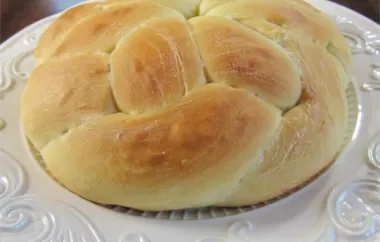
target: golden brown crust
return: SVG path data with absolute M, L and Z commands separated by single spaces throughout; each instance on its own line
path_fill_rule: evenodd
M 301 91 L 301 84 L 297 71 L 297 67 L 286 54 L 284 50 L 258 33 L 247 28 L 240 24 L 222 17 L 208 16 L 202 16 L 190 20 L 194 35 L 197 41 L 208 76 L 210 82 L 224 82 L 233 87 L 244 88 L 274 105 L 283 109 L 291 107 L 298 101 Z M 276 66 L 275 70 L 272 66 Z
M 264 34 L 268 35 L 275 40 L 280 43 L 284 42 L 288 39 L 288 35 L 298 35 L 297 41 L 302 41 L 309 38 L 313 41 L 327 48 L 343 65 L 348 75 L 352 75 L 352 61 L 350 49 L 345 41 L 343 36 L 327 15 L 317 10 L 303 0 L 237 0 L 231 1 L 221 4 L 207 12 L 207 15 L 215 16 L 222 16 L 238 20 L 244 22 L 257 31 L 263 30 Z
M 178 101 L 179 99 L 194 88 L 206 83 L 203 73 L 203 65 L 200 59 L 196 45 L 192 38 L 187 24 L 184 19 L 177 17 L 169 17 L 156 19 L 145 22 L 143 26 L 137 28 L 120 41 L 114 52 L 112 53 L 110 61 L 112 73 L 112 82 L 113 89 L 119 108 L 126 113 L 137 113 L 157 107 L 161 107 L 170 103 Z
M 281 119 L 280 111 L 242 90 L 235 89 L 219 84 L 206 85 L 191 93 L 178 103 L 158 112 L 130 116 L 123 114 L 110 115 L 103 119 L 87 123 L 71 131 L 60 139 L 51 143 L 41 151 L 46 161 L 47 168 L 64 184 L 74 191 L 89 199 L 108 204 L 120 201 L 120 205 L 150 210 L 175 209 L 198 206 L 219 201 L 234 189 L 247 170 L 257 165 L 254 157 L 261 152 L 274 137 Z M 191 193 L 184 191 L 197 191 L 196 197 Z
M 279 135 L 265 152 L 260 168 L 245 176 L 239 190 L 219 205 L 231 206 L 260 203 L 291 190 L 307 181 L 317 173 L 314 172 L 322 170 L 331 162 L 343 142 L 343 137 L 347 124 L 347 111 L 344 88 L 341 82 L 345 79 L 345 74 L 343 69 L 331 55 L 322 47 L 310 41 L 298 41 L 296 47 L 291 40 L 283 46 L 290 50 L 296 58 L 300 60 L 302 70 L 303 96 L 300 100 L 300 104 L 292 109 L 284 115 L 281 130 Z M 250 195 L 250 191 L 255 191 L 255 196 Z
M 103 10 L 105 3 L 90 3 L 88 4 L 83 4 L 73 8 L 69 11 L 64 12 L 54 23 L 54 24 L 49 26 L 48 28 L 41 37 L 36 48 L 34 53 L 37 58 L 42 59 L 49 57 L 55 49 L 59 45 L 63 38 L 75 24 L 83 18 L 83 16 L 89 16 L 97 13 Z
M 119 41 L 123 36 L 142 24 L 147 20 L 154 18 L 174 16 L 181 16 L 179 12 L 159 4 L 157 4 L 150 2 L 140 2 L 142 3 L 118 4 L 114 4 L 106 5 L 102 11 L 92 15 L 86 16 L 83 20 L 78 22 L 74 28 L 71 28 L 53 53 L 53 56 L 57 56 L 79 52 L 104 52 L 109 53 L 113 51 Z
M 154 2 L 170 7 L 179 11 L 187 18 L 189 18 L 193 17 L 197 15 L 197 10 L 199 5 L 202 0 L 154 0 Z M 152 1 L 150 0 L 108 0 L 108 2 L 113 3 L 120 2 L 118 3 L 135 2 L 143 2 Z
M 299 186 L 329 166 L 343 142 L 347 121 L 345 89 L 352 77 L 351 56 L 343 37 L 327 16 L 302 0 L 156 0 L 110 0 L 99 4 L 85 4 L 69 10 L 50 26 L 40 40 L 36 53 L 39 64 L 33 72 L 24 92 L 21 103 L 22 122 L 27 136 L 42 154 L 48 170 L 59 182 L 78 195 L 98 203 L 127 206 L 147 210 L 161 210 L 218 205 L 228 206 L 249 205 L 270 200 Z
M 21 105 L 22 121 L 26 132 L 29 138 L 38 149 L 42 148 L 50 141 L 59 137 L 68 130 L 82 123 L 90 120 L 116 111 L 113 101 L 112 92 L 109 83 L 108 55 L 99 54 L 82 54 L 49 61 L 41 65 L 34 70 L 28 82 L 21 100 Z

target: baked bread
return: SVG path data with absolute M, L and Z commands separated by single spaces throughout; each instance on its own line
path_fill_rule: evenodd
M 117 205 L 152 211 L 212 206 L 236 206 L 256 204 L 275 198 L 303 184 L 330 165 L 342 145 L 347 124 L 347 114 L 345 90 L 352 78 L 352 62 L 349 48 L 343 37 L 328 16 L 301 0 L 114 0 L 106 2 L 83 4 L 66 11 L 48 28 L 39 41 L 35 54 L 38 63 L 27 84 L 21 102 L 22 123 L 27 137 L 42 155 L 48 171 L 65 187 L 80 196 L 97 203 Z

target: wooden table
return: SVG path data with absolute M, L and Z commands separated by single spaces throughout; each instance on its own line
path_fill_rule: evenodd
M 19 30 L 38 20 L 58 12 L 62 11 L 71 6 L 82 1 L 80 0 L 0 0 L 1 19 L 0 20 L 0 43 L 7 39 Z M 380 22 L 379 4 L 380 0 L 333 0 L 333 1 L 346 6 L 360 13 L 377 22 Z

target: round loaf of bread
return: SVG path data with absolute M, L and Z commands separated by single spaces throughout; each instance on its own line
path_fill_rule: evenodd
M 303 184 L 330 165 L 342 145 L 347 124 L 347 112 L 345 91 L 352 77 L 352 61 L 349 47 L 329 17 L 302 0 L 112 0 L 104 2 L 88 3 L 77 6 L 63 13 L 43 34 L 35 51 L 37 64 L 26 86 L 21 103 L 22 123 L 27 137 L 42 155 L 48 171 L 59 182 L 74 193 L 91 201 L 152 211 L 214 206 L 238 206 L 255 204 L 275 198 Z

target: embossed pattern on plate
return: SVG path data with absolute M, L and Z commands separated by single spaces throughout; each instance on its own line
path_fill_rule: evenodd
M 57 201 L 53 201 L 48 198 L 28 196 L 21 196 L 0 200 L 0 233 L 2 233 L 2 241 L 34 241 L 38 242 L 53 241 L 76 242 L 99 242 L 104 241 L 100 236 L 89 220 L 81 213 L 75 209 L 68 206 Z

